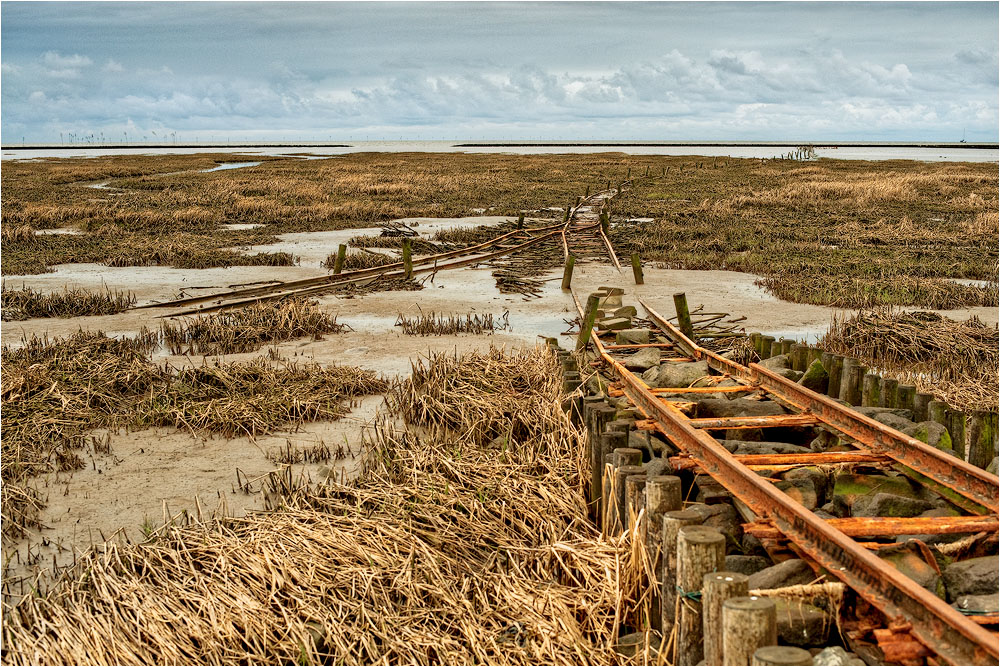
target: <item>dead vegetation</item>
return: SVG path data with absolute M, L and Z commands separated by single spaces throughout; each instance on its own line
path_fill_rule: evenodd
M 337 322 L 335 317 L 320 310 L 317 301 L 304 298 L 294 298 L 271 302 L 262 302 L 244 307 L 161 324 L 163 339 L 171 354 L 183 354 L 214 355 L 250 352 L 269 344 L 305 337 L 320 340 L 323 334 L 338 334 L 349 327 Z
M 852 317 L 835 318 L 821 343 L 830 352 L 856 357 L 885 375 L 898 379 L 901 383 L 912 384 L 961 410 L 996 410 L 998 405 L 997 388 L 1000 383 L 1000 352 L 997 327 L 985 325 L 975 317 L 960 322 L 929 312 L 910 312 L 885 308 L 859 312 Z
M 370 251 L 365 251 L 361 252 L 349 252 L 345 254 L 342 271 L 353 271 L 379 267 L 399 262 L 399 259 L 381 253 Z M 329 254 L 321 264 L 322 267 L 331 270 L 335 269 L 337 253 Z
M 145 544 L 110 545 L 106 554 L 91 553 L 48 592 L 22 598 L 4 623 L 3 662 L 42 664 L 138 663 L 209 664 L 615 664 L 624 659 L 612 650 L 620 624 L 632 622 L 636 609 L 620 543 L 603 541 L 589 521 L 581 490 L 584 480 L 582 440 L 560 409 L 555 357 L 543 350 L 511 355 L 494 350 L 461 358 L 437 357 L 416 366 L 414 377 L 394 391 L 394 410 L 408 426 L 403 432 L 383 422 L 370 446 L 365 473 L 353 482 L 299 490 L 284 498 L 280 510 L 186 526 L 167 526 Z
M 0 302 L 2 302 L 2 321 L 21 321 L 34 318 L 47 318 L 54 317 L 67 318 L 85 316 L 116 314 L 135 306 L 136 300 L 134 294 L 106 289 L 102 292 L 95 292 L 83 289 L 66 289 L 61 292 L 46 293 L 24 286 L 19 289 L 12 289 L 3 284 L 0 288 Z
M 492 314 L 475 314 L 469 313 L 463 316 L 451 316 L 438 315 L 433 312 L 426 314 L 422 313 L 414 318 L 408 318 L 400 313 L 394 326 L 400 326 L 404 334 L 421 336 L 436 335 L 454 335 L 464 333 L 476 335 L 491 334 L 497 331 L 510 330 L 510 325 L 508 320 L 509 312 L 505 311 L 503 316 L 495 318 Z

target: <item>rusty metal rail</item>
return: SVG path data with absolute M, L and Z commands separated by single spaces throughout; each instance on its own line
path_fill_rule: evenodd
M 619 379 L 625 396 L 704 472 L 722 485 L 760 518 L 789 539 L 805 554 L 885 614 L 894 630 L 907 631 L 941 660 L 953 664 L 995 664 L 1000 656 L 995 636 L 871 552 L 843 531 L 820 518 L 746 466 L 705 431 L 696 427 L 675 405 L 652 392 L 647 385 L 608 353 L 595 330 L 591 330 L 591 339 L 601 359 Z M 749 369 L 705 350 L 679 332 L 639 300 L 683 352 L 694 358 L 709 358 L 712 365 L 725 373 L 763 386 L 761 368 Z M 977 497 L 992 482 L 994 505 L 998 486 L 996 477 L 985 479 L 977 475 L 959 475 L 960 483 L 975 483 L 974 489 L 960 487 L 962 494 Z M 880 439 L 873 444 L 883 447 L 877 453 L 900 458 L 910 466 L 920 466 L 924 462 L 908 460 L 905 455 Z M 784 386 L 766 377 L 769 392 L 779 395 Z M 837 422 L 853 428 L 853 423 L 845 418 Z M 935 470 L 929 470 L 944 479 L 954 479 Z M 892 433 L 884 434 L 893 442 L 899 442 Z M 578 310 L 583 311 L 574 293 Z M 834 403 L 841 412 L 848 410 Z

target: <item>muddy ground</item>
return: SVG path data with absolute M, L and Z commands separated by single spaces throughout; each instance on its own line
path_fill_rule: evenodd
M 301 447 L 322 442 L 335 451 L 342 447 L 342 458 L 327 463 L 292 466 L 291 475 L 313 479 L 352 474 L 357 468 L 364 430 L 373 422 L 382 397 L 370 397 L 358 402 L 343 421 L 308 423 L 298 430 L 255 439 L 208 437 L 168 428 L 112 434 L 110 454 L 88 453 L 86 470 L 49 475 L 38 482 L 48 501 L 41 518 L 44 529 L 29 539 L 5 547 L 4 558 L 20 576 L 30 574 L 29 561 L 45 566 L 72 562 L 74 552 L 122 531 L 132 540 L 180 512 L 225 512 L 238 515 L 264 506 L 261 481 L 280 466 L 268 454 L 288 445 Z M 563 336 L 575 315 L 572 297 L 560 289 L 561 270 L 545 274 L 541 299 L 498 293 L 490 268 L 467 268 L 441 273 L 426 280 L 422 291 L 384 292 L 355 297 L 321 296 L 318 303 L 351 330 L 319 340 L 294 340 L 278 345 L 279 355 L 288 359 L 360 366 L 392 377 L 407 376 L 412 361 L 432 352 L 469 350 L 494 345 L 512 347 L 535 345 L 540 336 Z M 582 263 L 575 268 L 574 289 L 583 296 L 600 285 L 621 285 L 665 315 L 673 314 L 673 293 L 686 292 L 691 306 L 745 317 L 745 330 L 812 341 L 825 331 L 836 308 L 782 302 L 754 284 L 755 276 L 727 271 L 688 271 L 645 268 L 645 286 L 634 286 L 630 269 L 620 273 L 608 264 Z M 278 245 L 253 247 L 249 252 L 285 250 L 301 256 L 300 266 L 186 270 L 158 267 L 111 268 L 95 264 L 60 265 L 50 274 L 6 277 L 8 287 L 24 284 L 41 290 L 58 290 L 64 287 L 132 291 L 141 305 L 173 299 L 180 293 L 198 295 L 268 280 L 290 280 L 326 274 L 318 264 L 352 235 L 373 233 L 371 229 L 283 234 Z M 153 328 L 178 309 L 150 308 L 110 316 L 4 322 L 2 344 L 17 345 L 23 336 L 65 336 L 80 329 L 101 330 L 110 335 L 132 335 L 144 327 Z M 433 312 L 447 315 L 473 313 L 507 316 L 511 329 L 488 336 L 404 336 L 394 324 L 398 316 Z M 452 220 L 408 220 L 426 235 L 448 227 L 501 222 L 503 217 Z M 974 308 L 943 313 L 961 320 L 973 314 L 989 324 L 997 323 L 996 308 Z M 153 357 L 176 366 L 204 363 L 205 357 L 171 355 L 160 349 Z M 249 359 L 267 352 L 226 355 L 226 360 Z M 572 337 L 564 335 L 563 346 L 572 345 Z

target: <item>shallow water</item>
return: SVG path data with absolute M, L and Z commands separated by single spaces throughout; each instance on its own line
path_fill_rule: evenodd
M 714 145 L 692 146 L 588 145 L 510 146 L 461 146 L 462 141 L 351 141 L 347 147 L 296 145 L 237 147 L 220 146 L 180 147 L 43 148 L 20 150 L 3 150 L 1 160 L 71 157 L 90 157 L 113 155 L 222 153 L 250 155 L 287 156 L 291 153 L 308 153 L 312 155 L 294 155 L 303 159 L 317 159 L 327 156 L 363 152 L 455 152 L 525 154 L 577 154 L 615 152 L 637 155 L 691 156 L 749 158 L 775 158 L 793 151 L 802 143 L 762 146 L 722 146 Z M 859 160 L 888 160 L 996 162 L 1000 159 L 1000 151 L 994 148 L 933 148 L 874 145 L 857 147 L 822 148 L 815 150 L 820 158 Z M 221 166 L 215 170 L 233 167 Z
M 261 162 L 258 161 L 254 162 L 233 162 L 221 164 L 213 168 L 201 170 L 202 173 L 221 171 L 256 166 L 261 164 Z

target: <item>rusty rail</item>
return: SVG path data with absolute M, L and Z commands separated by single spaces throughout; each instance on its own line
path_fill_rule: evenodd
M 674 405 L 660 398 L 605 350 L 595 329 L 590 336 L 600 357 L 620 380 L 625 395 L 646 417 L 655 421 L 660 431 L 697 463 L 702 471 L 721 484 L 760 518 L 769 522 L 803 552 L 885 614 L 893 628 L 907 630 L 940 659 L 952 664 L 995 664 L 1000 656 L 995 636 L 959 612 L 841 531 L 821 519 L 740 462 L 704 430 L 699 429 Z M 751 370 L 712 354 L 681 334 L 660 317 L 662 327 L 684 352 L 695 358 L 711 358 L 733 377 L 754 378 Z M 656 314 L 640 301 L 652 317 Z M 574 293 L 578 310 L 583 311 Z M 994 497 L 996 493 L 996 480 L 994 476 Z

